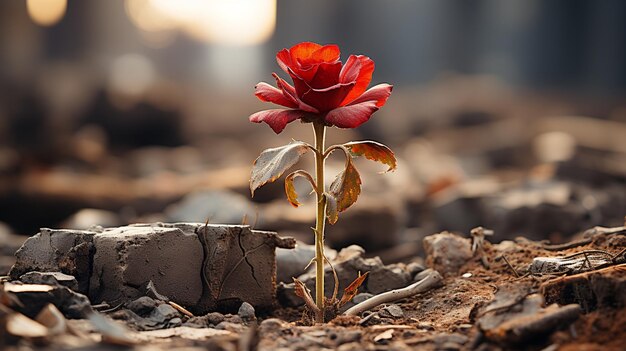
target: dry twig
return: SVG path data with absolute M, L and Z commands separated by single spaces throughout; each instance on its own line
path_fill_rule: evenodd
M 357 315 L 363 312 L 371 309 L 381 304 L 392 302 L 418 294 L 427 291 L 441 283 L 443 278 L 441 276 L 437 271 L 430 269 L 425 278 L 404 288 L 393 290 L 376 295 L 367 300 L 356 305 L 344 312 L 345 315 Z

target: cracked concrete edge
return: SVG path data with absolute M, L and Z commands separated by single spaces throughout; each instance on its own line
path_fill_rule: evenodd
M 72 253 L 70 260 L 80 258 L 85 266 L 87 275 L 82 277 L 83 289 L 85 293 L 92 291 L 91 284 L 99 274 L 94 266 L 94 258 L 96 254 L 94 241 L 101 236 L 107 237 L 107 231 L 128 227 L 147 227 L 176 228 L 180 234 L 187 234 L 194 233 L 199 227 L 204 227 L 205 223 L 182 223 L 139 223 L 126 226 L 105 229 L 97 228 L 90 230 L 79 230 L 42 228 L 39 233 L 28 239 L 16 254 L 18 261 L 11 270 L 13 279 L 17 279 L 20 275 L 32 270 L 51 271 L 59 271 L 69 274 L 76 274 L 75 268 L 68 271 L 67 266 L 61 267 L 60 261 L 68 261 L 68 253 L 81 245 L 89 245 L 88 250 L 89 255 L 85 257 Z M 252 234 L 263 236 L 263 241 L 273 250 L 278 247 L 283 248 L 294 248 L 296 243 L 294 238 L 279 236 L 276 232 L 253 230 L 250 226 L 232 225 L 223 225 L 209 224 L 208 226 L 214 228 L 239 228 Z M 276 289 L 276 279 L 274 275 L 270 279 L 272 297 L 275 301 Z M 275 252 L 272 256 L 273 264 L 269 268 L 275 274 L 276 270 Z M 41 241 L 42 237 L 49 239 Z M 35 260 L 28 260 L 29 256 Z M 51 246 L 55 250 L 50 250 Z M 47 264 L 38 264 L 42 262 Z

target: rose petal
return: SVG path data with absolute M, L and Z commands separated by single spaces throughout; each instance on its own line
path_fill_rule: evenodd
M 346 62 L 342 68 L 339 78 L 341 83 L 344 83 L 356 81 L 358 77 L 359 71 L 360 73 L 361 64 L 360 60 L 354 55 L 350 55 Z
M 309 59 L 312 63 L 322 63 L 320 62 L 328 63 L 332 63 L 338 61 L 340 57 L 340 51 L 337 45 L 332 44 L 323 46 L 312 53 Z
M 334 125 L 340 128 L 356 128 L 370 119 L 371 115 L 379 109 L 374 101 L 368 101 L 360 103 L 337 108 L 327 113 L 324 120 L 329 124 Z
M 386 102 L 392 92 L 393 86 L 388 84 L 382 83 L 384 84 L 379 84 L 371 88 L 366 91 L 360 96 L 348 104 L 351 105 L 357 104 L 368 101 L 374 101 L 377 107 L 382 107 Z
M 291 58 L 291 55 L 288 49 L 283 49 L 277 53 L 276 58 L 278 65 L 287 73 L 289 73 L 288 68 L 293 66 Z
M 340 81 L 343 83 L 356 82 L 354 87 L 342 102 L 342 106 L 348 104 L 357 98 L 366 91 L 368 85 L 370 84 L 375 66 L 374 61 L 369 58 L 369 57 L 361 55 L 351 55 L 347 61 L 340 75 Z
M 315 43 L 309 42 L 303 42 L 292 46 L 289 50 L 291 57 L 291 61 L 295 63 L 299 60 L 305 60 L 309 58 L 314 52 L 323 47 L 320 45 Z
M 312 113 L 319 113 L 319 111 L 313 107 L 299 100 L 296 94 L 295 88 L 288 83 L 283 79 L 278 76 L 277 74 L 273 73 L 272 75 L 276 80 L 278 88 L 282 90 L 286 97 L 290 98 L 297 104 L 299 109 Z
M 273 109 L 271 110 L 266 110 L 255 113 L 248 118 L 252 122 L 259 123 L 264 122 L 268 124 L 273 130 L 277 135 L 284 129 L 287 124 L 296 120 L 304 116 L 305 112 L 300 110 L 284 109 Z
M 295 88 L 288 83 L 283 79 L 279 77 L 276 73 L 272 73 L 272 75 L 275 79 L 277 84 L 277 87 L 282 90 L 284 94 L 295 102 L 297 101 L 297 97 L 296 95 Z
M 321 63 L 318 67 L 316 73 L 308 83 L 309 86 L 316 89 L 321 89 L 333 86 L 339 83 L 339 75 L 342 68 L 342 63 L 337 61 L 333 63 Z
M 347 84 L 339 84 L 323 89 L 315 89 L 311 88 L 299 97 L 300 100 L 319 110 L 317 111 L 323 112 L 332 110 L 340 106 L 340 104 L 348 93 L 353 89 L 354 83 Z M 296 84 L 296 91 L 298 88 Z
M 285 94 L 284 90 L 278 89 L 264 82 L 259 82 L 255 87 L 255 95 L 261 100 L 266 102 L 270 102 L 287 107 L 293 108 L 297 108 L 298 106 L 297 102 L 290 96 Z

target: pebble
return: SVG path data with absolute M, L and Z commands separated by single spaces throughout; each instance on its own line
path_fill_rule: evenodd
M 168 304 L 161 304 L 153 310 L 150 314 L 148 318 L 160 324 L 175 318 L 180 318 L 180 315 L 178 311 Z
M 245 321 L 250 321 L 256 319 L 254 307 L 250 304 L 246 302 L 243 302 L 238 311 L 238 316 Z
M 404 317 L 404 315 L 403 311 L 400 306 L 399 306 L 395 304 L 391 304 L 380 309 L 379 314 L 381 317 L 385 318 L 400 318 Z
M 225 316 L 222 314 L 218 312 L 211 312 L 206 315 L 207 321 L 210 325 L 217 325 L 225 320 Z
M 167 323 L 167 327 L 169 328 L 178 327 L 182 325 L 182 319 L 178 317 L 172 319 Z
M 412 278 L 413 278 L 419 273 L 425 270 L 426 267 L 422 264 L 417 262 L 410 262 L 406 267 L 406 269 L 409 273 Z
M 356 295 L 355 295 L 352 301 L 354 304 L 358 304 L 365 301 L 375 295 L 368 293 L 360 293 Z
M 127 308 L 139 315 L 144 316 L 150 313 L 154 309 L 156 308 L 156 301 L 150 297 L 144 296 L 128 303 Z

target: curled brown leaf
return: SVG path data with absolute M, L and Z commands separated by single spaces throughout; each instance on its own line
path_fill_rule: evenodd
M 394 171 L 397 167 L 397 161 L 393 152 L 393 151 L 383 144 L 372 141 L 356 141 L 343 144 L 350 152 L 354 157 L 363 156 L 370 160 L 376 161 L 385 164 L 389 167 L 385 172 Z

